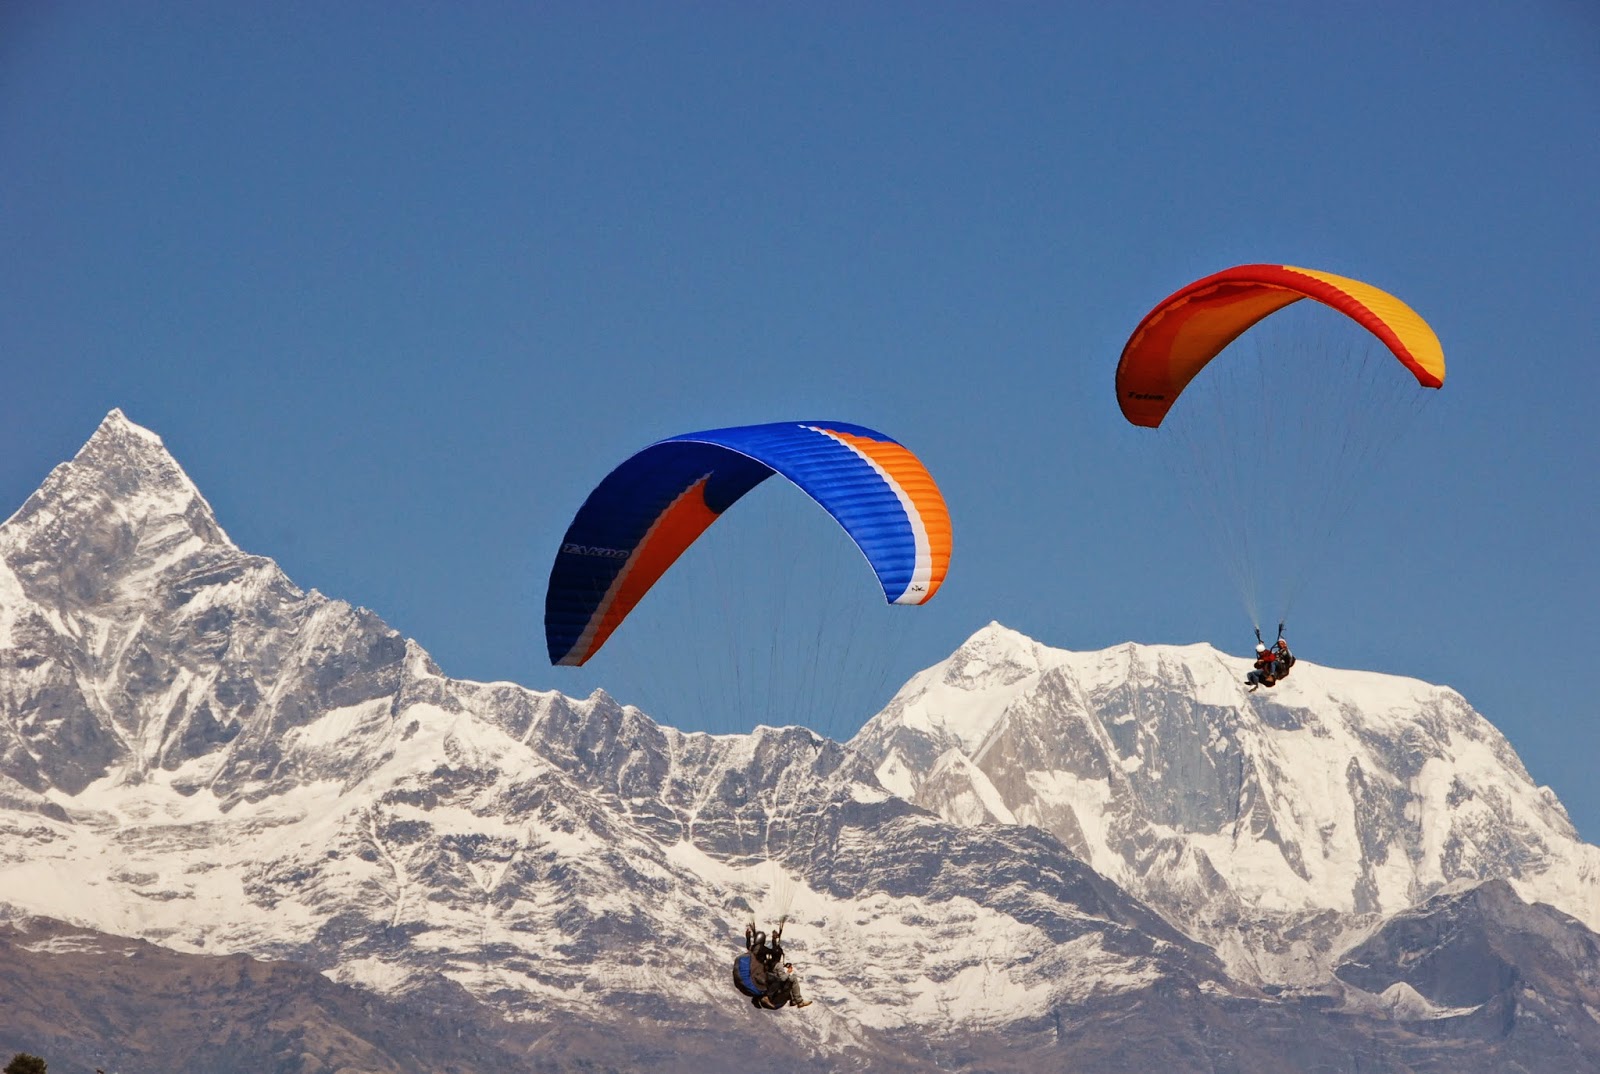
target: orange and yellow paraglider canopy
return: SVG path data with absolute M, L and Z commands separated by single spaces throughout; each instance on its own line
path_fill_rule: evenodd
M 1234 267 L 1191 283 L 1166 299 L 1144 317 L 1124 348 L 1116 375 L 1117 397 L 1124 416 L 1135 425 L 1157 428 L 1186 386 L 1208 362 L 1256 322 L 1303 298 L 1312 298 L 1354 319 L 1379 338 L 1424 387 L 1440 388 L 1446 368 L 1442 348 L 1434 332 L 1418 314 L 1398 298 L 1366 283 L 1324 272 L 1290 266 L 1257 264 Z

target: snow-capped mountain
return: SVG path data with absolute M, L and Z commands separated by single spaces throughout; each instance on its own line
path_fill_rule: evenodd
M 1449 690 L 1301 665 L 1270 700 L 1239 695 L 1237 663 L 1202 647 L 1063 654 L 993 626 L 915 680 L 847 747 L 795 727 L 724 736 L 680 733 L 612 700 L 453 680 L 372 613 L 295 586 L 272 561 L 237 549 L 159 438 L 116 413 L 0 529 L 0 904 L 19 922 L 45 917 L 193 955 L 286 959 L 407 1009 L 406 1024 L 501 1035 L 481 1069 L 499 1069 L 506 1053 L 603 1069 L 742 1070 L 749 1047 L 796 1068 L 1030 1070 L 1072 1059 L 1074 1069 L 1279 1069 L 1428 1057 L 1438 1041 L 1482 1033 L 1484 999 L 1465 1014 L 1400 975 L 1380 989 L 1382 958 L 1347 976 L 1337 956 L 1446 885 L 1510 878 L 1517 891 L 1591 923 L 1595 848 L 1578 843 L 1552 795 L 1532 788 L 1506 743 Z M 773 1017 L 748 1009 L 725 980 L 746 917 L 773 915 L 792 892 L 791 950 L 818 1005 Z M 1540 991 L 1541 1021 L 1496 1023 L 1502 1053 L 1584 1067 L 1592 1038 L 1566 1024 L 1600 1009 L 1600 988 L 1581 980 L 1567 992 Z M 1501 960 L 1522 974 L 1490 997 L 1514 1012 L 1530 983 L 1556 980 L 1589 932 L 1570 921 L 1571 942 L 1518 948 Z M 4 948 L 43 975 L 52 941 L 26 939 Z M 1487 904 L 1505 920 L 1528 911 L 1511 891 Z M 65 1004 L 87 994 L 67 975 L 50 994 Z M 1316 995 L 1272 997 L 1257 986 L 1286 981 Z M 1291 974 L 1263 954 L 1302 948 Z M 1378 1002 L 1401 983 L 1423 999 Z M 434 1068 L 468 1069 L 458 1048 Z M 1229 908 L 1249 934 L 1228 940 Z
M 852 743 L 886 788 L 959 824 L 1028 824 L 1049 830 L 1084 860 L 1222 954 L 1235 974 L 1265 984 L 1308 984 L 1325 978 L 1336 955 L 1382 918 L 1406 910 L 1455 882 L 1504 878 L 1527 901 L 1548 903 L 1600 930 L 1600 848 L 1582 843 L 1552 791 L 1534 784 L 1506 739 L 1456 692 L 1408 678 L 1325 668 L 1303 658 L 1276 688 L 1247 693 L 1240 685 L 1251 663 L 1204 646 L 1122 646 L 1086 654 L 1053 649 L 992 623 L 945 661 L 915 676 Z
M 1175 976 L 1223 984 L 1216 960 L 1038 832 L 964 833 L 870 785 L 838 776 L 844 750 L 797 727 L 728 737 L 677 733 L 599 694 L 581 701 L 511 685 L 456 682 L 370 612 L 295 587 L 271 561 L 239 551 L 158 438 L 113 412 L 74 460 L 58 468 L 1 531 L 0 765 L 7 805 L 0 898 L 16 909 L 201 953 L 247 952 L 308 962 L 344 982 L 402 995 L 441 976 L 514 1017 L 677 1020 L 728 1008 L 727 970 L 746 916 L 780 879 L 797 890 L 791 947 L 829 1003 L 808 1020 L 816 1047 L 873 1049 L 871 1029 L 1035 1016 L 1091 986 L 1081 979 L 1053 980 L 1051 964 L 1069 950 L 1100 990 Z M 975 899 L 962 884 L 999 841 L 1015 848 L 1017 884 Z M 1031 892 L 1023 879 L 1048 877 L 1048 895 Z

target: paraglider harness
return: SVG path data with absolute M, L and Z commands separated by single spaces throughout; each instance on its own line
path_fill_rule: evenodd
M 771 972 L 783 963 L 784 955 L 781 938 L 785 917 L 780 917 L 778 924 L 769 937 L 767 933 L 757 930 L 753 919 L 747 926 L 745 936 L 746 952 L 735 959 L 732 972 L 733 985 L 743 994 L 751 998 L 752 1005 L 765 1010 L 776 1010 L 790 1001 L 789 986 L 782 981 L 769 983 Z
M 1284 622 L 1279 622 L 1277 639 L 1273 647 L 1262 648 L 1264 644 L 1259 628 L 1254 629 L 1258 644 L 1258 656 L 1255 666 L 1260 671 L 1259 685 L 1271 688 L 1278 681 L 1287 677 L 1296 660 L 1283 640 Z

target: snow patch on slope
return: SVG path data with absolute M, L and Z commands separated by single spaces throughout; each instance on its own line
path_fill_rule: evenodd
M 10 568 L 3 556 L 0 556 L 0 649 L 8 649 L 14 647 L 13 634 L 13 627 L 17 617 L 25 605 L 25 597 L 20 581 Z

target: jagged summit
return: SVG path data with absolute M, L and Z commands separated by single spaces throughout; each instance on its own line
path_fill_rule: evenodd
M 292 696 L 273 694 L 275 684 L 326 664 L 347 669 L 377 658 L 399 667 L 406 651 L 402 640 L 371 614 L 296 588 L 270 559 L 245 554 L 221 530 L 211 507 L 156 434 L 112 410 L 73 459 L 58 466 L 0 530 L 0 639 L 16 664 L 29 669 L 27 690 L 8 699 L 10 720 L 0 728 L 0 770 L 29 790 L 75 793 L 104 776 L 133 781 L 207 757 L 210 770 L 191 772 L 185 785 L 235 786 L 240 778 L 272 775 L 274 734 L 316 709 Z M 320 686 L 336 688 L 340 675 L 324 671 Z
M 112 409 L 72 460 L 56 466 L 41 486 L 4 525 L 13 547 L 25 553 L 29 545 L 63 554 L 76 549 L 75 535 L 94 534 L 99 542 L 192 540 L 238 550 L 218 523 L 211 506 L 155 433 L 131 421 L 120 409 Z
M 1004 720 L 1008 702 L 1028 696 L 1045 679 L 1065 676 L 1089 692 L 1131 681 L 1179 679 L 1203 688 L 1220 702 L 1233 697 L 1251 661 L 1228 656 L 1206 643 L 1145 645 L 1131 641 L 1101 650 L 1080 653 L 1053 648 L 992 620 L 961 644 L 950 657 L 914 676 L 866 726 L 856 740 L 861 745 L 901 728 L 930 735 L 937 747 L 931 757 L 954 745 L 977 757 L 990 736 Z
M 115 436 L 133 436 L 142 438 L 165 450 L 164 441 L 157 433 L 132 421 L 120 407 L 114 407 L 101 422 L 90 442 L 96 437 L 104 435 Z

